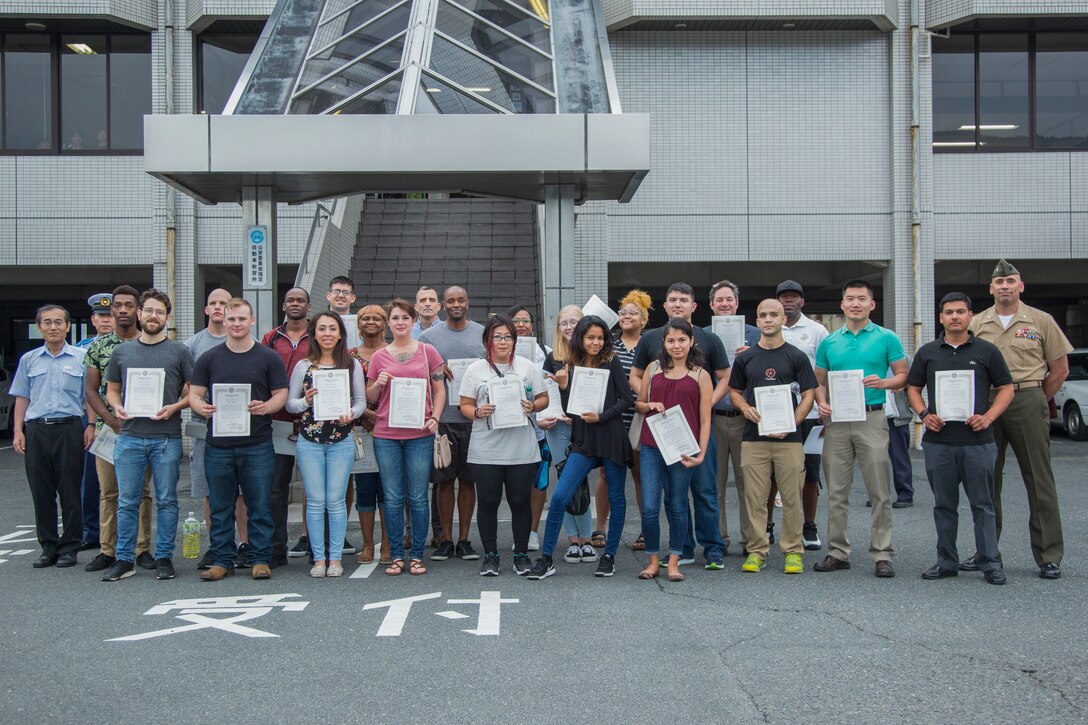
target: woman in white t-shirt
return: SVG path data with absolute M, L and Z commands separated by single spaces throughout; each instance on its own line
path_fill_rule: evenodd
M 541 372 L 533 362 L 515 355 L 515 326 L 509 318 L 499 315 L 489 319 L 484 328 L 483 337 L 486 359 L 475 362 L 466 370 L 460 389 L 460 409 L 462 414 L 473 421 L 467 460 L 473 470 L 477 497 L 477 522 L 484 550 L 481 576 L 498 576 L 500 562 L 497 544 L 497 514 L 505 486 L 507 502 L 511 510 L 514 545 L 513 570 L 518 575 L 527 575 L 532 565 L 527 554 L 532 515 L 530 497 L 541 458 L 534 428 L 528 418 L 532 413 L 546 408 L 548 397 Z M 492 388 L 515 387 L 521 415 L 500 410 L 498 416 L 491 394 Z

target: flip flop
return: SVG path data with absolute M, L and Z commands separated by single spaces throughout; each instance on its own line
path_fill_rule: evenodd
M 632 543 L 631 547 L 633 551 L 644 551 L 646 547 L 643 535 L 640 533 L 636 540 Z
M 604 531 L 598 530 L 591 533 L 591 545 L 595 548 L 604 548 L 606 545 L 606 536 Z

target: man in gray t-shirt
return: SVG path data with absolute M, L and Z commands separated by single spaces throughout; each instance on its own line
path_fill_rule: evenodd
M 187 387 L 193 371 L 194 360 L 191 352 L 182 344 L 167 338 L 165 333 L 171 310 L 171 301 L 165 293 L 150 288 L 140 296 L 137 312 L 143 331 L 136 339 L 123 343 L 114 350 L 106 370 L 107 400 L 122 424 L 114 449 L 114 462 L 119 492 L 118 500 L 116 561 L 102 579 L 116 581 L 134 574 L 134 542 L 137 526 L 137 515 L 145 469 L 151 467 L 157 510 L 155 557 L 157 579 L 170 579 L 175 576 L 172 562 L 178 517 L 177 487 L 182 452 L 180 411 L 188 407 Z M 137 394 L 146 401 L 149 389 L 155 395 L 155 385 L 148 384 L 158 376 L 162 381 L 161 399 L 152 401 L 154 413 L 141 415 L 134 399 Z M 139 387 L 129 388 L 129 370 L 141 378 Z
M 436 506 L 432 505 L 432 512 L 437 508 L 441 530 L 435 534 L 441 540 L 431 558 L 440 561 L 454 555 L 467 560 L 479 559 L 479 555 L 473 550 L 468 536 L 476 501 L 475 486 L 467 459 L 472 423 L 459 412 L 459 399 L 451 389 L 447 397 L 447 405 L 440 415 L 439 434 L 448 436 L 451 445 L 452 461 L 449 467 L 432 470 L 431 480 L 435 487 Z M 443 305 L 446 315 L 446 324 L 432 327 L 420 334 L 419 341 L 433 346 L 447 363 L 454 359 L 484 359 L 483 326 L 468 319 L 469 300 L 466 290 L 458 285 L 446 289 L 443 295 Z M 459 538 L 455 547 L 451 539 L 454 502 L 454 479 L 460 481 L 456 497 L 459 516 Z M 447 378 L 452 381 L 452 375 L 447 367 Z M 432 514 L 432 529 L 436 523 Z

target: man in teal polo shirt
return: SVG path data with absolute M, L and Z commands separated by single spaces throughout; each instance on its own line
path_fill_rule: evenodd
M 895 333 L 872 322 L 869 315 L 876 307 L 872 286 L 864 280 L 851 280 L 844 285 L 841 306 L 847 324 L 821 341 L 817 350 L 815 371 L 819 386 L 816 392 L 819 413 L 825 424 L 823 462 L 828 492 L 828 555 L 813 567 L 816 571 L 827 572 L 849 568 L 850 544 L 847 537 L 849 493 L 853 483 L 854 461 L 859 463 L 872 507 L 870 556 L 875 560 L 875 576 L 887 578 L 895 575 L 890 561 L 893 555 L 887 420 L 884 411 L 887 390 L 898 390 L 906 385 L 908 366 L 902 344 Z M 833 423 L 828 391 L 829 372 L 859 369 L 864 370 L 865 421 Z M 890 367 L 893 377 L 883 378 Z

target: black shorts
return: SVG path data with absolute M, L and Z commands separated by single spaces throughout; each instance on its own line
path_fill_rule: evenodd
M 820 483 L 820 470 L 821 456 L 813 454 L 805 454 L 804 461 L 805 474 L 804 479 L 805 483 L 810 482 Z M 809 418 L 804 419 L 798 428 L 802 435 L 802 442 L 806 441 L 811 430 L 817 425 L 817 419 Z
M 451 454 L 451 465 L 441 469 L 432 468 L 430 479 L 431 483 L 443 483 L 457 478 L 469 481 L 473 481 L 473 474 L 467 460 L 472 423 L 467 422 L 463 423 L 439 423 L 438 435 L 446 434 L 450 442 Z

